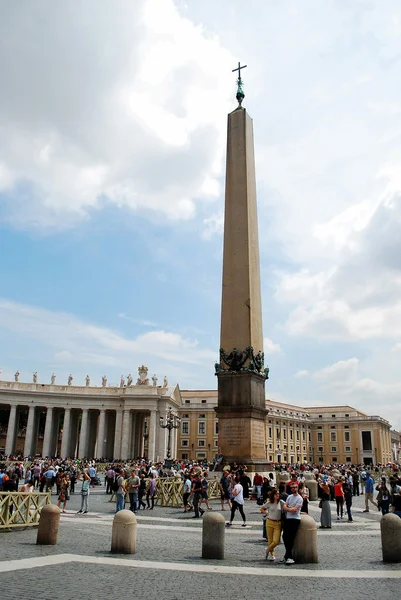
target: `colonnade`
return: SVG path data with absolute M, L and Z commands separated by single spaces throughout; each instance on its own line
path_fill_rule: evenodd
M 8 406 L 0 405 L 1 410 L 9 408 L 9 414 L 5 447 L 5 455 L 12 455 L 16 453 L 17 438 L 20 422 L 20 417 L 23 411 L 28 411 L 23 452 L 24 456 L 36 456 L 39 446 L 39 425 L 44 421 L 43 444 L 41 455 L 51 457 L 59 456 L 63 458 L 111 458 L 124 460 L 144 456 L 152 460 L 162 460 L 166 457 L 167 443 L 166 430 L 159 428 L 160 411 L 153 409 L 149 410 L 126 408 L 110 409 L 102 408 L 84 408 L 52 406 L 38 406 L 34 403 L 27 405 L 12 404 Z M 177 440 L 176 431 L 173 431 L 171 441 L 172 456 L 176 454 Z

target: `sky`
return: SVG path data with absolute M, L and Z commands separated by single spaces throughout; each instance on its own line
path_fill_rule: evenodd
M 271 372 L 265 389 L 268 398 L 301 406 L 345 404 L 387 419 L 401 430 L 401 4 L 396 0 L 300 0 L 296 1 L 174 0 L 79 0 L 69 3 L 0 0 L 0 364 L 3 380 L 12 380 L 18 368 L 21 381 L 31 381 L 34 370 L 43 384 L 56 372 L 58 383 L 66 383 L 69 373 L 80 386 L 89 373 L 93 385 L 101 385 L 102 374 L 114 385 L 143 364 L 162 381 L 164 376 L 184 389 L 216 389 L 214 365 L 219 355 L 225 155 L 227 114 L 236 108 L 234 68 L 242 61 L 246 108 L 254 123 L 265 356 Z

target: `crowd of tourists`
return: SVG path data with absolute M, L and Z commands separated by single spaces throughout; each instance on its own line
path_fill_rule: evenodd
M 335 502 L 337 520 L 342 521 L 346 515 L 347 522 L 353 522 L 352 501 L 355 496 L 364 495 L 365 505 L 364 512 L 369 512 L 372 506 L 384 515 L 391 511 L 401 518 L 401 477 L 396 464 L 385 469 L 381 466 L 371 467 L 370 471 L 363 465 L 288 465 L 289 480 L 281 480 L 282 465 L 267 476 L 257 473 L 249 475 L 246 466 L 234 463 L 229 465 L 222 460 L 222 474 L 210 471 L 207 464 L 187 461 L 176 461 L 167 466 L 163 463 L 153 463 L 143 458 L 131 462 L 107 464 L 103 473 L 98 473 L 96 460 L 85 460 L 37 459 L 30 463 L 19 461 L 8 467 L 0 465 L 0 491 L 41 492 L 56 492 L 57 504 L 64 513 L 70 497 L 74 493 L 77 481 L 83 482 L 78 492 L 81 496 L 81 504 L 78 514 L 88 514 L 90 489 L 103 484 L 107 495 L 115 494 L 116 513 L 126 507 L 135 513 L 141 510 L 153 510 L 161 477 L 172 477 L 183 483 L 183 513 L 193 513 L 192 518 L 200 519 L 206 510 L 212 510 L 209 501 L 209 489 L 211 478 L 217 480 L 220 497 L 221 511 L 230 510 L 230 516 L 226 523 L 227 528 L 231 527 L 238 511 L 243 527 L 246 527 L 245 505 L 247 500 L 253 500 L 259 505 L 263 518 L 263 536 L 267 541 L 266 558 L 270 561 L 276 561 L 275 550 L 282 536 L 286 552 L 281 562 L 289 565 L 294 563 L 293 548 L 301 518 L 301 513 L 308 513 L 310 481 L 316 482 L 320 509 L 320 528 L 331 529 L 332 523 L 331 502 Z

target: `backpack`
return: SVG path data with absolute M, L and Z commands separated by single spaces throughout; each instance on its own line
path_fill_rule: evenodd
M 118 477 L 116 477 L 113 482 L 111 486 L 112 491 L 116 493 L 118 491 L 119 487 L 118 481 Z

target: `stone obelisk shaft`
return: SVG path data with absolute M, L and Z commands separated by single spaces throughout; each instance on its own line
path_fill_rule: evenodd
M 219 421 L 219 450 L 226 460 L 247 464 L 250 471 L 265 470 L 266 454 L 265 419 L 267 412 L 265 406 L 265 377 L 263 369 L 256 368 L 253 355 L 247 355 L 247 349 L 252 346 L 254 354 L 263 352 L 263 340 L 256 190 L 252 119 L 241 106 L 228 115 L 224 238 L 221 328 L 221 362 L 217 366 L 218 388 L 218 406 L 216 410 Z M 241 356 L 246 357 L 240 366 L 232 357 Z
M 228 116 L 226 175 L 223 270 L 221 329 L 220 346 L 229 352 L 235 347 L 242 350 L 251 345 L 256 352 L 263 350 L 263 339 L 258 234 L 253 131 L 252 120 L 244 108 L 239 108 Z

